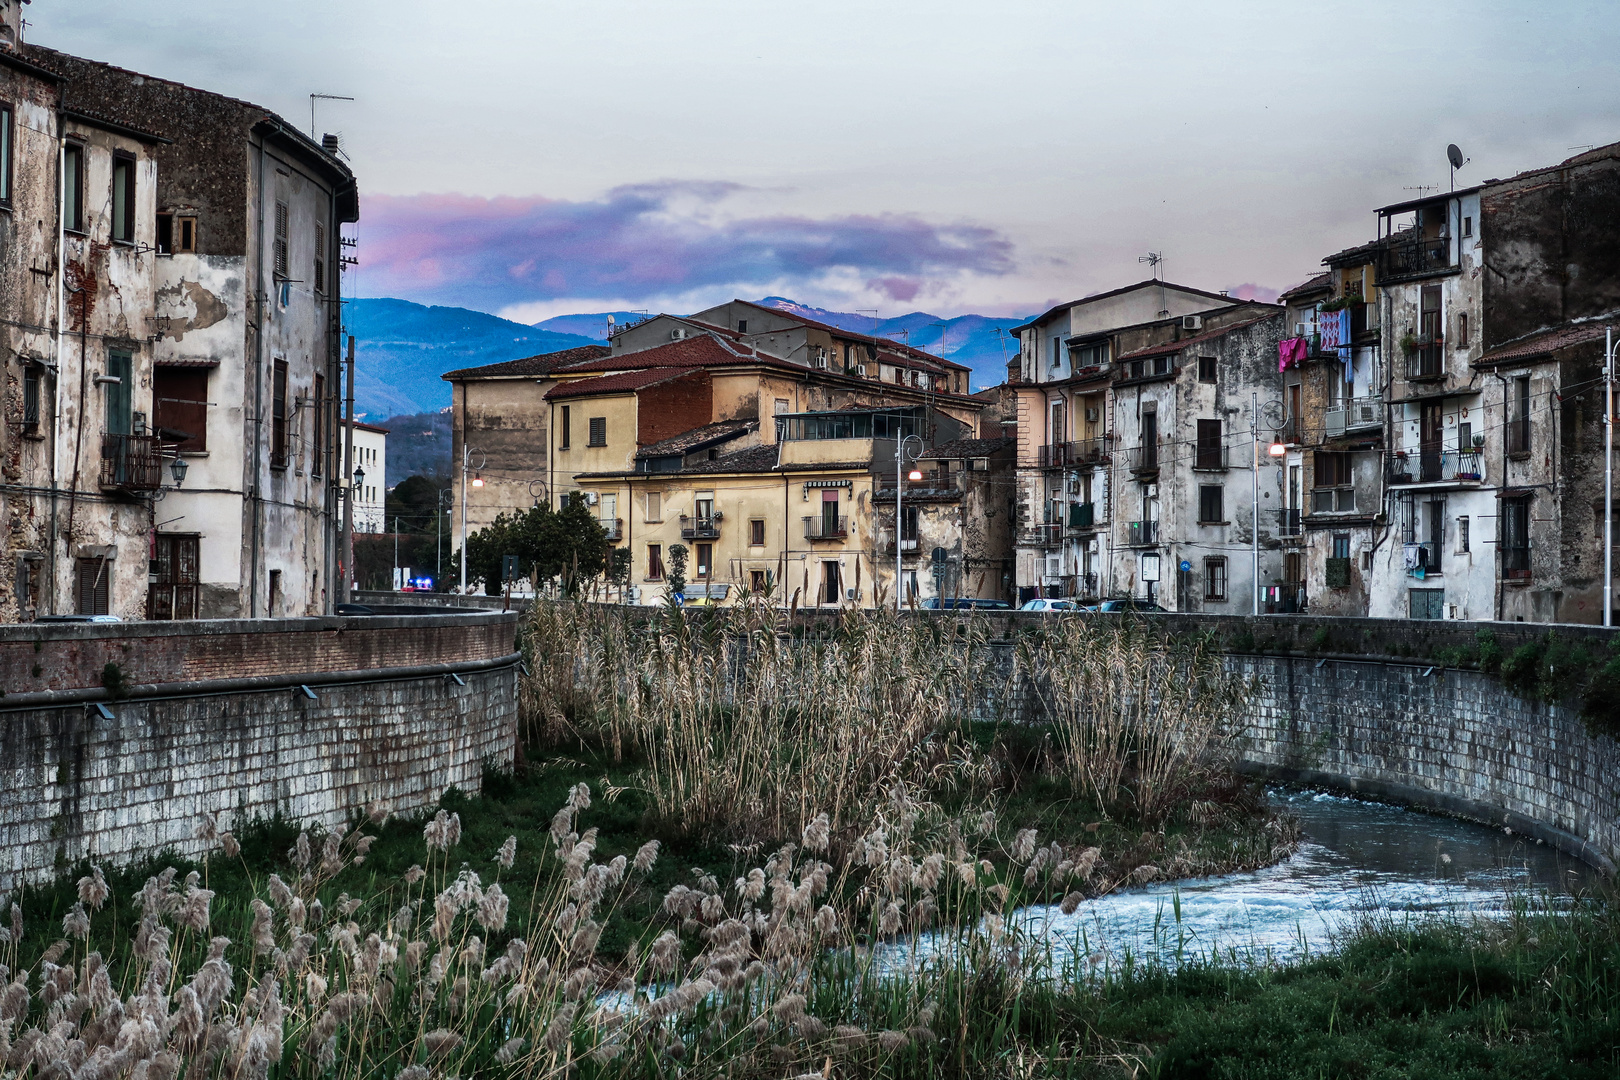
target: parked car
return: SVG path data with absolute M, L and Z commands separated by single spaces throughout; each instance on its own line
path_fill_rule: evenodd
M 1146 599 L 1130 597 L 1104 600 L 1097 604 L 1088 606 L 1082 610 L 1101 613 L 1150 613 L 1157 614 L 1170 612 L 1166 609 Z
M 1011 605 L 1001 600 L 978 598 L 936 598 L 928 598 L 920 605 L 923 610 L 1011 610 Z
M 1059 599 L 1037 598 L 1025 602 L 1018 610 L 1023 611 L 1034 611 L 1047 612 L 1080 610 L 1080 605 L 1071 600 Z
M 39 617 L 34 621 L 44 623 L 106 623 L 123 621 L 119 616 L 109 615 L 59 614 L 57 615 L 47 615 Z

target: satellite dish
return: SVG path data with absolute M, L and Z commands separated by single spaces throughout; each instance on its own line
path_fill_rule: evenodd
M 606 320 L 608 325 L 615 325 L 615 318 L 613 314 L 608 314 Z
M 1461 168 L 1466 162 L 1462 152 L 1456 144 L 1449 144 L 1447 148 L 1447 156 L 1452 168 L 1457 169 Z

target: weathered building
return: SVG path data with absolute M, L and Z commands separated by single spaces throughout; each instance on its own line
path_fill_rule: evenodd
M 2 55 L 7 73 L 26 76 L 34 89 L 11 96 L 31 112 L 5 144 L 32 194 L 10 207 L 12 221 L 29 220 L 24 280 L 6 281 L 1 301 L 18 313 L 9 358 L 19 384 L 15 489 L 7 488 L 8 561 L 16 583 L 5 615 L 18 619 L 45 612 L 112 613 L 124 618 L 315 614 L 329 609 L 339 482 L 332 457 L 337 390 L 342 223 L 357 220 L 356 185 L 334 142 L 318 145 L 265 109 L 226 97 L 26 43 Z
M 1259 591 L 1262 611 L 1286 609 L 1300 588 L 1281 552 L 1276 509 L 1283 504 L 1281 469 L 1268 451 L 1272 436 L 1259 412 L 1276 385 L 1278 345 L 1283 336 L 1283 312 L 1271 307 L 1271 312 L 1173 341 L 1121 353 L 1111 390 L 1114 429 L 1118 436 L 1110 462 L 1115 503 L 1111 523 L 1111 592 L 1150 600 L 1177 611 L 1251 611 Z
M 352 526 L 355 533 L 381 533 L 387 531 L 386 504 L 388 489 L 386 482 L 388 429 L 356 421 L 353 425 L 352 461 L 353 467 L 348 488 L 353 501 Z M 348 421 L 340 421 L 340 438 L 348 426 Z M 341 455 L 347 451 L 341 444 L 336 452 Z

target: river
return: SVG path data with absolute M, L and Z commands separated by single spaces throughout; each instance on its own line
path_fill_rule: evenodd
M 1270 799 L 1300 819 L 1304 839 L 1296 854 L 1282 863 L 1257 871 L 1122 890 L 1088 901 L 1067 917 L 1055 906 L 1035 906 L 1022 910 L 1024 928 L 1054 949 L 1054 959 L 1111 966 L 1152 956 L 1170 962 L 1217 953 L 1283 961 L 1333 948 L 1335 935 L 1371 914 L 1414 919 L 1443 913 L 1488 917 L 1504 914 L 1514 894 L 1562 897 L 1595 884 L 1599 878 L 1589 867 L 1545 844 L 1489 826 L 1324 792 L 1272 789 Z

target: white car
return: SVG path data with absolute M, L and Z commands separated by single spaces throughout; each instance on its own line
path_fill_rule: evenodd
M 1079 608 L 1072 600 L 1037 598 L 1026 602 L 1018 609 L 1022 611 L 1038 611 L 1043 612 L 1066 611 L 1074 611 Z

